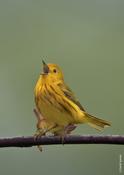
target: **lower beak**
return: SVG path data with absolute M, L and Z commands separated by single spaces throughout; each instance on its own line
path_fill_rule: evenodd
M 39 75 L 47 75 L 49 73 L 45 73 L 43 72 Z

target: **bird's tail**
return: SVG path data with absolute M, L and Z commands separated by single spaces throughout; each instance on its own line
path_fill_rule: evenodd
M 85 120 L 86 118 L 86 123 L 87 123 L 92 127 L 98 130 L 101 130 L 105 127 L 111 126 L 111 124 L 109 122 L 102 119 L 100 119 L 91 115 L 87 113 L 86 112 L 85 118 L 86 116 Z

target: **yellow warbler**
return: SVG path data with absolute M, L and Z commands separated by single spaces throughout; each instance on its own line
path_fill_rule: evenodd
M 42 135 L 49 131 L 50 132 L 56 135 L 60 135 L 63 134 L 65 135 L 71 132 L 76 127 L 75 124 L 86 123 L 92 127 L 96 129 L 100 130 L 106 126 L 110 126 L 110 122 L 95 117 L 87 113 L 76 98 L 71 90 L 65 83 L 62 71 L 61 70 L 58 65 L 54 64 L 46 64 L 43 60 L 43 73 L 41 73 L 35 87 L 35 99 L 36 107 L 35 112 L 38 119 L 38 123 L 37 125 L 38 131 L 37 135 Z

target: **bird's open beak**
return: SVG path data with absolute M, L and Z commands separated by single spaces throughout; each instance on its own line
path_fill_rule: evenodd
M 49 73 L 49 69 L 48 65 L 43 61 L 45 60 L 42 60 L 43 66 L 43 71 L 42 75 L 45 75 Z

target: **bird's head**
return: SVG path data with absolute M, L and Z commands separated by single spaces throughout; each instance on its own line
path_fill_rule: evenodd
M 52 82 L 57 82 L 55 81 L 63 80 L 63 74 L 61 70 L 58 65 L 54 64 L 46 64 L 42 59 L 43 67 L 43 72 L 41 74 L 42 78 L 46 79 Z

